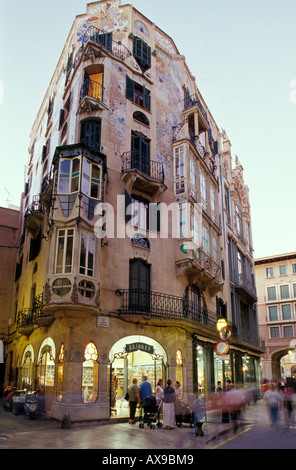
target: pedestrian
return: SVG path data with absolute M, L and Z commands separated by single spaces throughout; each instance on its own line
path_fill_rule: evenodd
M 181 386 L 179 381 L 175 381 L 174 386 L 175 389 L 176 399 L 181 399 L 182 397 L 182 391 Z
M 164 389 L 163 410 L 163 424 L 166 428 L 167 429 L 171 429 L 173 428 L 171 427 L 175 425 L 175 408 L 176 396 L 175 389 L 171 386 L 171 382 L 172 383 L 170 379 L 167 380 L 167 385 Z
M 240 390 L 235 388 L 233 384 L 229 384 L 229 389 L 226 395 L 226 402 L 227 410 L 229 411 L 232 425 L 232 431 L 235 433 L 237 429 L 238 425 L 238 421 L 241 419 L 241 415 L 242 407 L 244 403 L 244 397 L 241 391 Z
M 222 386 L 221 381 L 218 381 L 217 383 L 217 387 L 216 392 L 218 393 L 223 392 L 223 390 Z
M 293 391 L 292 387 L 287 387 L 284 391 L 283 398 L 283 407 L 286 415 L 286 419 L 288 427 L 292 424 L 293 424 L 293 400 L 294 402 L 293 395 Z
M 136 378 L 134 378 L 133 381 L 128 390 L 129 398 L 129 407 L 130 411 L 129 424 L 135 424 L 135 416 L 137 405 L 140 401 L 140 392 L 136 382 L 138 382 Z
M 158 382 L 157 386 L 155 390 L 156 405 L 157 404 L 159 406 L 164 397 L 163 385 L 163 381 L 161 378 Z
M 277 426 L 279 415 L 279 409 L 282 399 L 282 395 L 278 390 L 274 383 L 270 383 L 269 388 L 265 393 L 264 396 L 265 401 L 269 411 L 271 423 L 272 426 Z
M 140 386 L 140 397 L 142 404 L 144 401 L 144 399 L 152 394 L 152 390 L 151 385 L 147 380 L 147 376 L 143 376 L 141 385 Z

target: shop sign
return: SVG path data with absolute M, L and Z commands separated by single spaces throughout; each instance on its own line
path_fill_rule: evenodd
M 139 342 L 135 343 L 127 344 L 125 349 L 127 353 L 133 352 L 139 350 L 152 354 L 154 353 L 154 347 L 145 343 Z

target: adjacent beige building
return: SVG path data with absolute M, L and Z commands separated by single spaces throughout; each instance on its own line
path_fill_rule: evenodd
M 265 340 L 266 350 L 262 357 L 262 376 L 269 380 L 295 376 L 295 356 L 294 351 L 296 343 L 296 322 L 295 318 L 296 292 L 296 252 L 255 259 L 255 265 L 256 279 L 258 298 L 258 316 L 260 333 Z
M 237 158 L 233 166 L 229 138 L 219 128 L 199 91 L 195 80 L 172 38 L 130 5 L 121 5 L 120 1 L 88 3 L 85 14 L 76 17 L 32 129 L 25 194 L 23 198 L 21 230 L 22 236 L 18 259 L 23 268 L 16 281 L 13 296 L 18 305 L 17 315 L 11 312 L 14 341 L 8 344 L 7 353 L 13 355 L 14 375 L 10 382 L 21 388 L 40 388 L 43 409 L 60 421 L 68 414 L 71 421 L 105 420 L 117 416 L 127 416 L 128 410 L 124 395 L 131 380 L 146 375 L 154 388 L 160 378 L 181 381 L 185 401 L 192 403 L 196 397 L 210 394 L 218 380 L 230 379 L 245 386 L 260 382 L 259 364 L 263 346 L 258 334 L 248 190 L 243 181 L 243 170 Z M 232 332 L 227 355 L 218 354 L 215 347 L 220 338 L 216 326 L 220 317 L 227 319 Z

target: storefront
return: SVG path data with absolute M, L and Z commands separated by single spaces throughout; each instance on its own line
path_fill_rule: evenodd
M 193 368 L 194 390 L 199 396 L 208 395 L 216 390 L 218 382 L 221 382 L 222 387 L 226 389 L 228 380 L 235 385 L 246 387 L 252 387 L 256 384 L 258 389 L 260 386 L 260 358 L 237 349 L 230 349 L 228 353 L 224 355 L 217 354 L 215 350 L 215 345 L 216 344 L 196 339 L 193 342 Z
M 151 385 L 153 393 L 159 380 L 163 378 L 164 384 L 167 378 L 167 355 L 163 347 L 157 342 L 151 338 L 144 336 L 128 336 L 115 343 L 111 349 L 109 358 L 110 362 L 109 369 L 109 385 L 110 417 L 127 417 L 129 412 L 128 403 L 124 398 L 127 391 L 134 378 L 138 379 L 138 387 L 141 384 L 143 377 L 147 376 L 147 380 Z

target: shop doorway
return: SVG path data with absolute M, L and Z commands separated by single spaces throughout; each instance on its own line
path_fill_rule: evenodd
M 124 418 L 129 416 L 129 407 L 128 402 L 124 398 L 127 391 L 134 378 L 138 380 L 139 387 L 145 375 L 148 381 L 151 385 L 153 393 L 159 380 L 163 378 L 164 384 L 167 377 L 167 357 L 165 352 L 161 345 L 148 337 L 131 336 L 125 338 L 114 345 L 110 354 L 111 361 L 109 367 L 109 386 L 110 414 L 111 418 Z
M 38 360 L 36 370 L 36 390 L 38 394 L 39 400 L 38 406 L 40 407 L 40 411 L 45 412 L 50 411 L 51 407 L 51 403 L 53 398 L 54 388 L 55 368 L 55 364 L 54 360 L 55 356 L 55 347 L 52 338 L 46 338 L 43 342 L 40 348 Z

